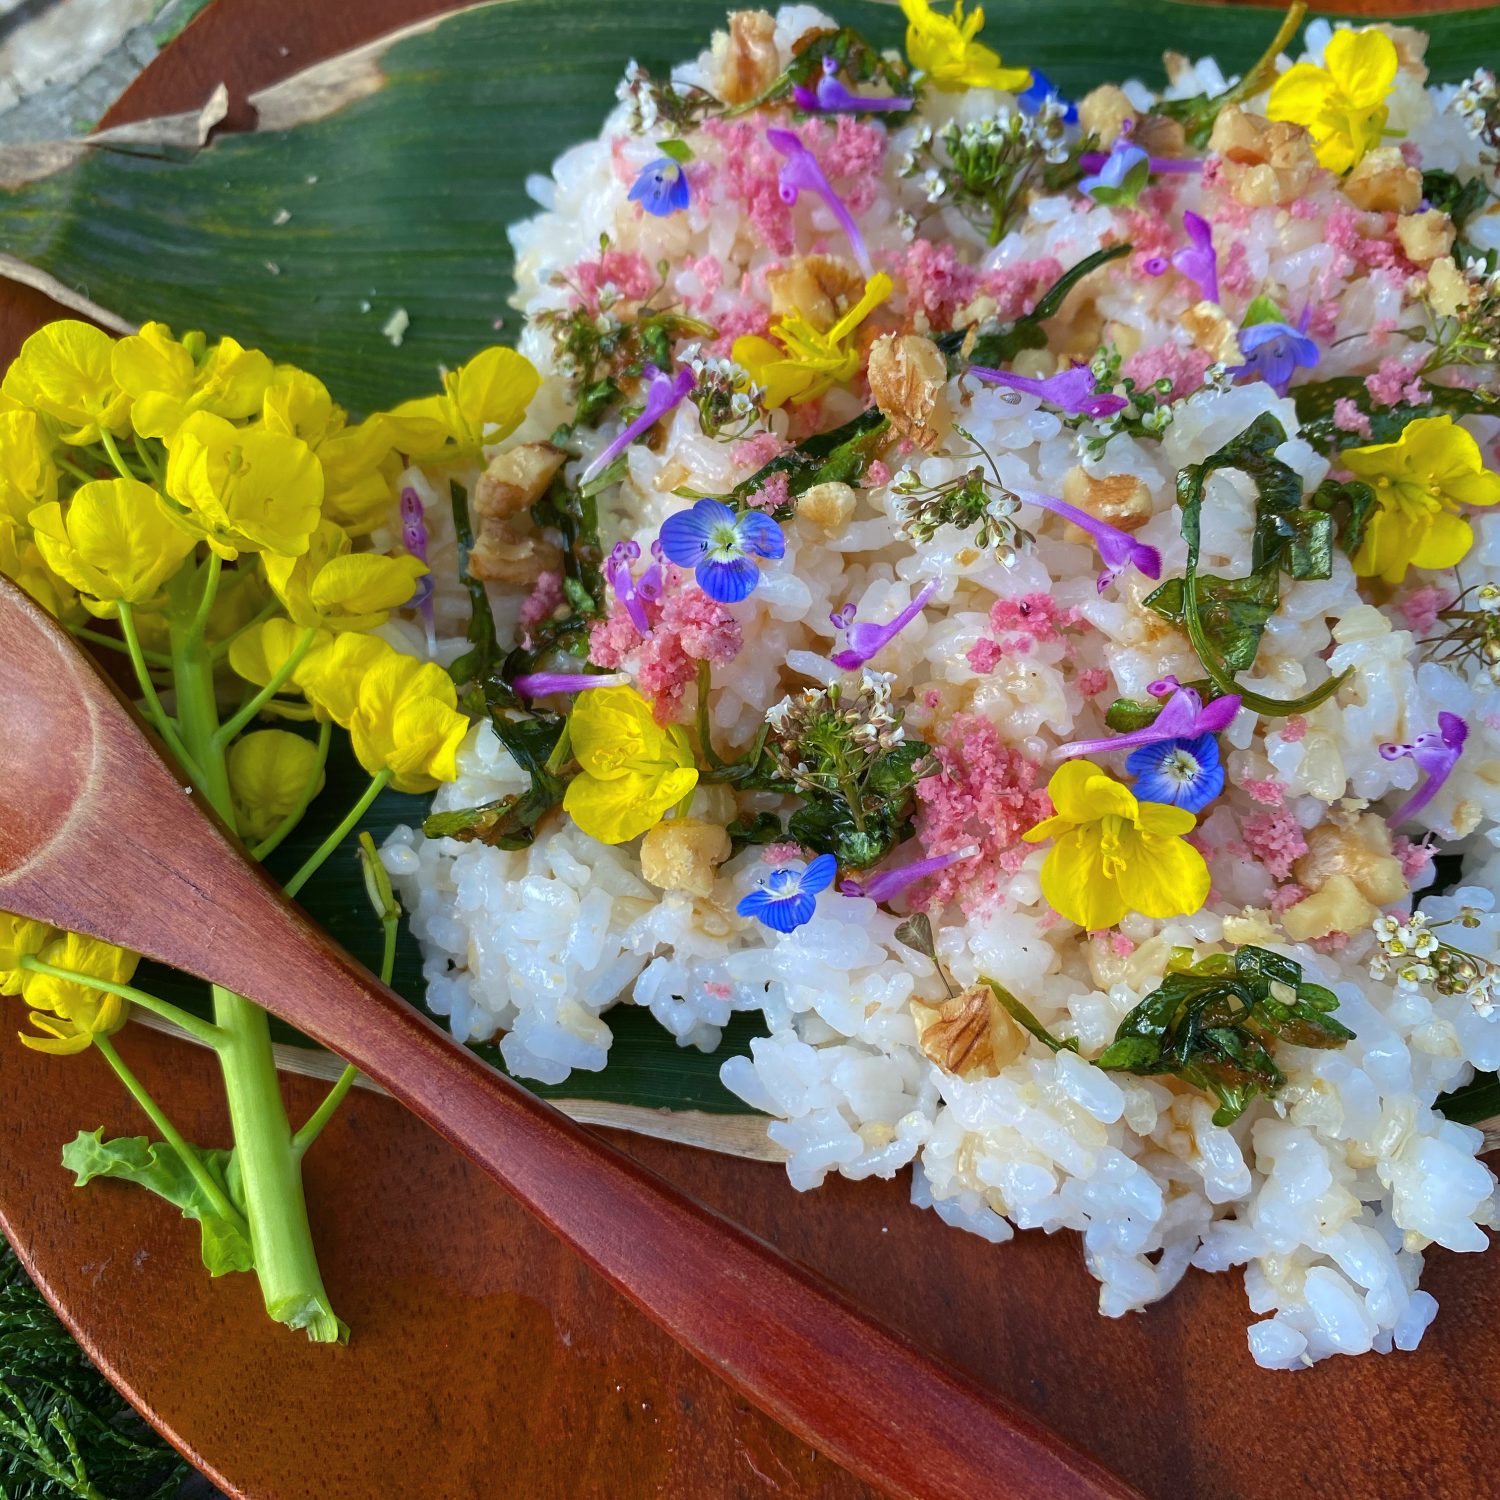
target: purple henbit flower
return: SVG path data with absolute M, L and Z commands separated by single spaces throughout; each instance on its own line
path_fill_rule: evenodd
M 1152 277 L 1160 277 L 1170 268 L 1172 263 L 1167 257 L 1160 255 L 1155 255 L 1144 260 L 1141 264 L 1141 268 L 1144 273 Z
M 863 237 L 850 211 L 832 187 L 813 154 L 793 131 L 771 127 L 766 133 L 766 140 L 786 159 L 779 171 L 779 196 L 788 206 L 795 205 L 802 190 L 810 191 L 821 197 L 846 234 L 862 272 L 868 279 L 874 272 Z
M 631 443 L 654 427 L 659 420 L 683 401 L 696 385 L 696 376 L 690 366 L 682 365 L 674 375 L 668 376 L 652 364 L 646 364 L 643 371 L 650 381 L 642 411 L 585 469 L 580 479 L 580 484 L 587 484 L 613 462 Z
M 1169 740 L 1194 740 L 1204 735 L 1216 734 L 1228 727 L 1240 709 L 1242 699 L 1236 694 L 1223 695 L 1205 705 L 1196 689 L 1178 686 L 1164 705 L 1153 723 L 1133 732 L 1097 739 L 1075 741 L 1059 747 L 1055 754 L 1058 759 L 1098 753 L 1108 753 Z
M 1169 697 L 1183 686 L 1177 676 L 1169 674 L 1148 684 L 1147 691 L 1149 695 L 1160 699 Z
M 1381 756 L 1389 761 L 1410 756 L 1428 778 L 1387 821 L 1392 829 L 1419 813 L 1431 802 L 1453 771 L 1462 753 L 1469 732 L 1467 722 L 1457 714 L 1441 710 L 1438 715 L 1438 729 L 1418 735 L 1412 742 L 1404 744 L 1385 743 L 1379 747 Z
M 856 607 L 851 603 L 830 614 L 830 620 L 844 636 L 846 646 L 831 655 L 832 664 L 845 671 L 856 671 L 877 655 L 894 637 L 918 616 L 937 588 L 937 581 L 929 581 L 917 594 L 910 603 L 891 620 L 883 624 L 855 622 Z
M 1217 258 L 1213 245 L 1212 226 L 1200 215 L 1190 210 L 1183 213 L 1184 225 L 1190 244 L 1175 251 L 1171 258 L 1171 265 L 1182 274 L 1198 284 L 1202 299 L 1218 303 L 1219 297 Z
M 1157 548 L 1137 541 L 1128 533 L 1063 500 L 1033 492 L 1023 492 L 1018 497 L 1023 501 L 1051 511 L 1093 536 L 1104 566 L 1097 579 L 1097 589 L 1101 593 L 1117 578 L 1127 565 L 1132 565 L 1146 577 L 1154 581 L 1161 576 L 1161 557 Z
M 1320 362 L 1320 352 L 1316 343 L 1305 335 L 1311 309 L 1306 307 L 1296 327 L 1280 321 L 1261 322 L 1239 329 L 1238 340 L 1246 362 L 1229 370 L 1233 378 L 1265 380 L 1280 397 L 1286 395 L 1292 377 L 1297 368 L 1312 368 Z
M 428 533 L 425 521 L 425 507 L 416 489 L 410 486 L 403 488 L 400 501 L 400 515 L 402 526 L 402 545 L 408 554 L 425 563 L 428 561 Z M 434 604 L 434 581 L 430 573 L 417 581 L 416 587 L 408 607 L 416 606 L 421 614 L 426 630 L 429 655 L 436 651 L 436 639 Z
M 887 904 L 903 893 L 907 888 L 921 880 L 938 873 L 957 862 L 977 856 L 981 851 L 979 845 L 972 844 L 949 853 L 920 859 L 899 867 L 884 869 L 863 880 L 845 879 L 839 886 L 840 893 L 847 896 L 867 898 L 879 904 Z
M 664 217 L 687 208 L 691 200 L 691 192 L 686 172 L 681 164 L 665 155 L 646 164 L 640 171 L 628 195 L 628 200 L 640 203 L 643 209 L 654 216 Z
M 716 499 L 699 499 L 690 509 L 673 514 L 661 525 L 660 540 L 666 558 L 680 566 L 692 568 L 702 592 L 721 603 L 743 600 L 758 585 L 760 574 L 755 559 L 780 559 L 785 553 L 785 539 L 771 515 L 752 509 L 737 514 L 728 506 Z
M 601 674 L 583 672 L 575 673 L 538 672 L 517 677 L 512 682 L 513 689 L 523 697 L 536 698 L 557 694 L 572 694 L 588 689 L 628 685 L 630 679 L 624 673 Z
M 807 112 L 820 112 L 903 111 L 911 108 L 915 101 L 909 97 L 874 97 L 854 95 L 838 78 L 839 62 L 831 56 L 825 56 L 822 61 L 822 76 L 813 90 L 801 84 L 795 85 L 792 91 L 797 107 Z
M 970 366 L 969 373 L 987 382 L 1033 395 L 1071 414 L 1100 418 L 1108 417 L 1124 409 L 1128 402 L 1118 394 L 1097 392 L 1095 379 L 1090 366 L 1080 365 L 1046 378 L 1034 378 L 984 366 Z
M 641 557 L 641 547 L 633 540 L 628 539 L 617 543 L 605 560 L 602 571 L 614 594 L 625 608 L 634 626 L 643 638 L 650 635 L 652 629 L 645 605 L 660 599 L 663 588 L 661 544 L 659 540 L 652 542 L 653 562 L 637 578 L 633 572 L 633 564 Z

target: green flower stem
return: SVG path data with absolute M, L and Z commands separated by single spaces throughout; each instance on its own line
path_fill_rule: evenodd
M 559 772 L 567 763 L 571 754 L 571 720 L 565 719 L 558 738 L 544 765 L 544 769 L 553 773 Z
M 200 768 L 178 731 L 177 725 L 165 711 L 151 676 L 138 639 L 131 606 L 122 601 L 118 603 L 119 617 L 126 648 L 135 669 L 149 717 L 160 735 L 192 780 L 200 782 Z
M 108 430 L 101 428 L 100 434 L 101 442 L 104 448 L 120 477 L 133 480 L 139 480 L 139 475 L 129 467 L 121 453 L 114 437 Z
M 208 1047 L 217 1046 L 222 1037 L 218 1028 L 211 1023 L 153 995 L 128 985 L 113 982 L 91 975 L 54 966 L 29 955 L 22 958 L 19 966 L 25 970 L 72 982 L 118 996 L 169 1021 Z
M 293 1142 L 293 1149 L 299 1161 L 315 1142 L 353 1086 L 358 1076 L 358 1070 L 352 1065 L 346 1065 L 345 1069 L 318 1108 L 297 1133 Z
M 295 896 L 357 825 L 379 794 L 391 780 L 392 772 L 383 768 L 371 781 L 366 790 L 338 825 L 286 884 L 285 889 L 288 896 Z
M 300 1166 L 278 1081 L 266 1013 L 253 1003 L 219 986 L 213 986 L 215 1021 L 224 1038 L 217 1045 L 245 1202 L 248 1233 L 267 1311 L 273 1319 L 304 1331 L 315 1342 L 341 1342 L 348 1331 L 334 1313 L 321 1278 L 312 1242 Z M 202 757 L 204 773 L 198 788 L 232 827 L 234 815 L 222 745 L 216 740 L 219 727 L 213 684 L 213 663 L 203 641 L 174 636 L 174 675 L 184 738 Z
M 211 551 L 206 566 L 204 576 L 205 580 L 197 612 L 188 630 L 188 641 L 195 643 L 202 642 L 209 617 L 217 595 L 222 571 L 222 559 L 217 552 Z
M 319 728 L 316 758 L 310 774 L 294 806 L 263 841 L 252 848 L 251 855 L 256 861 L 264 861 L 297 826 L 311 802 L 317 795 L 330 748 L 332 722 L 324 719 Z
M 194 1148 L 186 1141 L 119 1055 L 108 1036 L 100 1034 L 94 1037 L 94 1044 L 165 1141 L 177 1154 L 217 1213 L 237 1228 L 247 1232 L 243 1217 L 229 1200 L 202 1162 Z
M 288 681 L 313 644 L 317 631 L 309 627 L 302 633 L 292 651 L 264 686 L 215 732 L 214 743 L 220 752 L 245 728 Z
M 121 653 L 128 653 L 128 647 L 122 639 L 80 626 L 68 626 L 69 631 L 72 635 L 91 644 L 114 650 Z M 140 654 L 146 665 L 162 668 L 170 668 L 171 658 L 165 654 L 142 649 Z

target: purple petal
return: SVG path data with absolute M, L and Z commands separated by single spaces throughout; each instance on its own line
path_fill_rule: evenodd
M 594 688 L 626 685 L 630 679 L 624 674 L 560 673 L 538 672 L 517 677 L 512 682 L 513 689 L 523 697 L 535 698 L 557 694 L 570 694 Z
M 1458 763 L 1468 736 L 1468 725 L 1461 716 L 1445 711 L 1438 713 L 1438 730 L 1421 734 L 1408 744 L 1382 744 L 1378 751 L 1384 759 L 1393 760 L 1409 756 L 1426 775 L 1427 779 L 1402 806 L 1389 816 L 1389 825 L 1393 828 L 1419 813 L 1433 800 Z
M 786 159 L 779 172 L 780 197 L 789 205 L 796 203 L 800 190 L 810 191 L 822 198 L 847 236 L 861 270 L 867 278 L 873 274 L 873 268 L 861 233 L 851 213 L 832 187 L 812 152 L 808 150 L 794 132 L 779 128 L 768 128 L 765 139 Z
M 1189 688 L 1178 688 L 1151 724 L 1132 732 L 1089 740 L 1074 741 L 1058 747 L 1055 756 L 1062 759 L 1098 753 L 1107 754 L 1120 750 L 1172 740 L 1189 740 L 1220 732 L 1233 720 L 1241 705 L 1241 696 L 1232 694 L 1216 699 L 1205 708 L 1197 691 Z
M 774 560 L 782 557 L 785 552 L 785 539 L 780 527 L 771 516 L 762 511 L 747 510 L 734 520 L 735 533 L 740 545 L 748 555 Z
M 760 576 L 758 568 L 748 558 L 740 557 L 725 561 L 705 560 L 698 563 L 695 569 L 695 576 L 699 586 L 710 598 L 722 603 L 737 602 L 747 597 L 756 587 Z
M 980 853 L 979 845 L 970 845 L 947 854 L 923 858 L 898 867 L 882 870 L 863 881 L 848 878 L 840 884 L 840 893 L 853 897 L 864 897 L 883 905 L 893 900 L 910 886 L 962 860 L 974 857 Z
M 1105 522 L 1088 512 L 1057 498 L 1034 492 L 1024 492 L 1020 497 L 1023 501 L 1051 511 L 1074 523 L 1093 537 L 1105 567 L 1099 576 L 1097 587 L 1101 594 L 1127 565 L 1132 565 L 1148 579 L 1159 579 L 1161 571 L 1161 557 L 1157 548 L 1135 541 L 1130 534 Z
M 1212 241 L 1212 227 L 1204 217 L 1190 210 L 1184 213 L 1184 228 L 1192 245 L 1175 251 L 1170 262 L 1182 274 L 1197 283 L 1202 298 L 1217 303 L 1219 299 L 1217 260 Z
M 1096 392 L 1096 382 L 1091 368 L 1080 365 L 1046 378 L 1027 377 L 1014 372 L 979 366 L 970 366 L 969 372 L 987 382 L 1033 395 L 1070 413 L 1101 417 L 1111 415 L 1127 406 L 1125 398 L 1113 394 Z
M 1441 711 L 1438 716 L 1439 731 L 1444 745 L 1455 752 L 1461 752 L 1466 742 L 1469 732 L 1467 722 L 1460 716 L 1447 711 Z
M 829 658 L 835 666 L 844 671 L 856 671 L 876 655 L 919 614 L 936 590 L 937 582 L 929 581 L 907 606 L 890 621 L 885 623 L 844 623 L 846 646 Z M 834 615 L 835 624 L 840 623 L 839 617 Z
M 586 484 L 606 468 L 638 437 L 649 431 L 665 415 L 676 407 L 694 387 L 697 378 L 689 366 L 681 366 L 674 376 L 667 376 L 650 366 L 653 376 L 648 387 L 642 412 L 585 468 L 579 482 Z
M 735 526 L 735 516 L 730 507 L 715 499 L 701 499 L 688 509 L 669 516 L 661 527 L 659 538 L 666 558 L 682 567 L 696 567 L 706 554 L 718 529 Z
M 820 101 L 821 85 L 818 94 L 801 84 L 795 84 L 792 90 L 793 98 L 797 107 L 805 112 L 816 112 L 824 107 Z

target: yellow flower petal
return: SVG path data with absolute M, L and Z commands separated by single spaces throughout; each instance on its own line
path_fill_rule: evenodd
M 1196 825 L 1196 817 L 1192 812 L 1174 805 L 1145 801 L 1140 801 L 1137 825 L 1144 833 L 1173 837 L 1184 835 L 1192 831 Z
M 22 975 L 21 992 L 28 1004 L 89 1029 L 111 1032 L 120 1028 L 125 1022 L 128 1008 L 123 1000 L 77 981 L 63 979 L 26 970 Z M 139 962 L 139 955 L 93 938 L 70 932 L 55 936 L 37 955 L 42 963 L 119 984 L 128 984 Z
M 1370 109 L 1383 105 L 1394 85 L 1399 65 L 1399 58 L 1394 44 L 1388 35 L 1374 27 L 1360 30 L 1340 29 L 1334 32 L 1325 50 L 1324 65 L 1335 86 L 1353 109 Z
M 1031 85 L 1031 73 L 1025 69 L 1005 69 L 995 51 L 974 40 L 984 21 L 984 12 L 978 5 L 965 18 L 962 0 L 954 0 L 953 11 L 946 16 L 934 11 L 928 0 L 902 0 L 902 9 L 908 21 L 906 49 L 913 67 L 924 73 L 937 88 L 948 91 L 979 87 L 1022 92 Z
M 564 798 L 564 809 L 584 833 L 606 844 L 620 844 L 643 834 L 662 820 L 663 814 L 694 790 L 699 776 L 696 769 L 673 768 L 660 775 L 633 769 L 614 779 L 601 780 L 583 773 L 570 783 Z
M 1130 910 L 1118 883 L 1101 875 L 1099 837 L 1092 825 L 1084 825 L 1064 834 L 1049 852 L 1039 874 L 1043 897 L 1058 914 L 1089 931 L 1112 927 Z
M 1453 567 L 1465 557 L 1473 544 L 1474 534 L 1468 522 L 1452 512 L 1442 511 L 1433 515 L 1424 529 L 1420 541 L 1410 556 L 1411 566 L 1422 569 L 1441 570 Z
M 1400 511 L 1380 508 L 1369 518 L 1360 547 L 1353 560 L 1353 571 L 1360 577 L 1378 577 L 1388 582 L 1399 583 L 1404 579 L 1412 558 L 1420 546 L 1423 528 L 1418 522 Z
M 130 397 L 117 384 L 111 370 L 113 340 L 98 328 L 76 320 L 57 320 L 30 335 L 0 384 L 0 392 L 19 404 L 32 408 L 56 420 L 64 429 L 61 440 L 72 445 L 96 442 L 102 429 L 120 436 L 129 426 Z
M 1202 855 L 1179 837 L 1142 832 L 1126 836 L 1125 845 L 1126 875 L 1121 882 L 1130 908 L 1146 916 L 1158 919 L 1197 912 L 1208 897 L 1211 876 Z
M 53 444 L 38 413 L 27 408 L 0 412 L 0 514 L 24 526 L 32 509 L 56 499 L 58 472 L 52 457 Z
M 55 930 L 46 924 L 8 913 L 0 912 L 0 994 L 16 994 L 20 992 L 23 978 L 20 962 L 22 958 L 38 955 L 57 934 Z
M 477 453 L 482 443 L 499 441 L 516 429 L 540 384 L 540 376 L 530 361 L 513 349 L 497 346 L 479 352 L 461 368 L 445 377 L 443 394 L 402 403 L 386 416 L 397 445 L 414 457 L 455 457 Z

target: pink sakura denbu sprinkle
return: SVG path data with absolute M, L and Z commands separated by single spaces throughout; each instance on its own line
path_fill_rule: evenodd
M 1453 602 L 1452 590 L 1436 585 L 1428 585 L 1415 590 L 1395 606 L 1406 627 L 1418 636 L 1425 636 L 1436 627 L 1439 613 Z
M 1130 534 L 1100 519 L 1089 512 L 1052 496 L 1027 491 L 1018 493 L 1022 501 L 1050 511 L 1073 523 L 1093 538 L 1104 566 L 1097 578 L 1097 590 L 1101 594 L 1129 564 L 1152 581 L 1160 578 L 1162 557 L 1156 548 L 1136 541 Z
M 1106 689 L 1110 680 L 1110 672 L 1101 668 L 1086 668 L 1079 673 L 1077 680 L 1078 691 L 1085 697 L 1095 697 Z
M 1345 397 L 1335 399 L 1333 410 L 1333 425 L 1339 430 L 1369 439 L 1373 434 L 1369 416 L 1364 413 L 1353 399 Z
M 1250 815 L 1242 821 L 1242 834 L 1251 854 L 1262 864 L 1274 880 L 1285 880 L 1291 875 L 1293 863 L 1308 851 L 1304 832 L 1288 810 L 1280 809 Z
M 529 642 L 530 634 L 534 627 L 551 618 L 565 600 L 562 575 L 558 570 L 545 570 L 539 574 L 531 592 L 523 602 L 519 611 L 518 625 L 523 637 L 523 642 Z
M 1467 723 L 1461 716 L 1441 710 L 1437 717 L 1438 729 L 1418 735 L 1412 742 L 1401 744 L 1386 743 L 1380 746 L 1381 757 L 1389 761 L 1410 757 L 1426 776 L 1426 780 L 1388 820 L 1390 826 L 1394 827 L 1408 820 L 1427 807 L 1452 773 L 1463 751 L 1469 732 Z
M 802 853 L 800 846 L 796 842 L 784 841 L 764 846 L 761 855 L 761 862 L 774 867 L 782 866 L 801 859 Z
M 1430 867 L 1436 855 L 1436 848 L 1428 842 L 1414 842 L 1405 835 L 1399 834 L 1392 839 L 1392 853 L 1401 865 L 1403 876 L 1409 885 L 1414 884 Z
M 1133 732 L 1096 739 L 1074 741 L 1060 746 L 1055 752 L 1056 758 L 1070 758 L 1081 755 L 1103 754 L 1169 740 L 1197 738 L 1201 735 L 1219 733 L 1231 723 L 1241 706 L 1240 696 L 1235 694 L 1224 695 L 1204 705 L 1198 692 L 1193 688 L 1177 687 L 1151 724 Z
M 937 588 L 937 581 L 929 581 L 905 608 L 886 623 L 856 622 L 856 606 L 851 603 L 830 614 L 831 622 L 844 637 L 845 645 L 831 656 L 832 663 L 842 671 L 857 671 L 873 658 L 918 616 Z
M 863 488 L 879 488 L 889 483 L 891 476 L 891 472 L 888 465 L 877 459 L 871 461 L 867 466 L 864 477 Z
M 722 981 L 705 981 L 702 987 L 706 995 L 718 999 L 730 999 L 733 993 L 731 985 Z
M 1284 743 L 1297 743 L 1304 739 L 1309 729 L 1308 720 L 1302 715 L 1290 715 L 1286 720 L 1281 729 L 1281 737 Z
M 840 892 L 846 896 L 867 898 L 879 904 L 888 904 L 918 881 L 939 873 L 955 863 L 976 857 L 981 851 L 979 844 L 970 844 L 946 854 L 920 858 L 903 865 L 885 869 L 861 879 L 848 878 L 839 885 Z
M 873 266 L 860 230 L 848 208 L 832 187 L 813 154 L 792 130 L 773 128 L 766 130 L 766 139 L 785 159 L 778 176 L 780 198 L 789 207 L 795 205 L 801 191 L 810 191 L 822 199 L 847 236 L 857 262 L 866 278 L 873 275 Z
M 966 652 L 966 661 L 972 670 L 981 675 L 991 673 L 1006 654 L 1006 649 L 998 641 L 988 638 L 981 638 Z
M 1259 780 L 1247 779 L 1240 784 L 1254 801 L 1265 807 L 1276 809 L 1284 806 L 1287 787 L 1283 783 L 1273 777 Z

